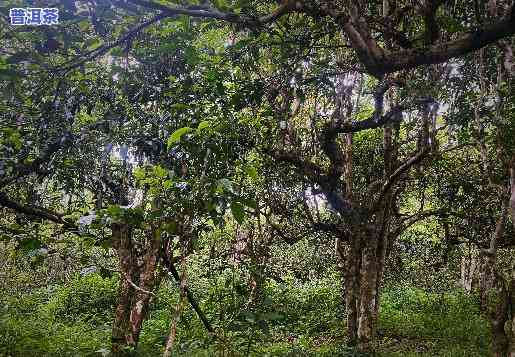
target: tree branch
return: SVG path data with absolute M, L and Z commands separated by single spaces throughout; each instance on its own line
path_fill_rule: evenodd
M 402 112 L 415 105 L 421 105 L 435 102 L 432 98 L 423 98 L 412 101 L 410 104 L 401 104 L 394 107 L 384 115 L 381 115 L 379 109 L 382 109 L 382 99 L 379 105 L 378 97 L 376 97 L 376 109 L 372 115 L 372 116 L 367 119 L 360 121 L 355 121 L 347 122 L 337 121 L 327 124 L 324 129 L 325 135 L 331 136 L 343 133 L 353 133 L 365 130 L 378 128 L 390 123 L 399 123 L 402 119 Z
M 393 172 L 386 180 L 383 184 L 380 191 L 379 195 L 373 206 L 372 212 L 376 210 L 380 203 L 384 198 L 386 194 L 392 186 L 402 174 L 409 170 L 413 166 L 421 161 L 429 152 L 430 148 L 426 146 L 417 154 L 406 161 Z
M 86 63 L 105 54 L 111 49 L 118 46 L 131 39 L 142 30 L 163 19 L 170 16 L 164 13 L 160 13 L 149 20 L 142 23 L 134 28 L 130 30 L 124 35 L 117 40 L 111 43 L 104 44 L 89 51 L 81 55 L 82 59 L 78 60 L 74 59 L 71 61 L 61 65 L 53 70 L 67 72 L 71 70 L 81 66 Z
M 288 0 L 283 2 L 276 10 L 269 14 L 256 18 L 246 17 L 230 12 L 222 12 L 210 6 L 197 5 L 180 7 L 181 6 L 169 6 L 146 0 L 127 0 L 132 3 L 147 8 L 160 11 L 166 16 L 181 15 L 185 15 L 193 17 L 207 18 L 220 20 L 232 23 L 240 24 L 247 27 L 259 27 L 265 24 L 276 21 L 279 18 L 285 14 L 301 8 L 300 2 Z
M 415 214 L 411 215 L 403 220 L 401 224 L 397 228 L 397 229 L 392 232 L 392 236 L 397 237 L 403 232 L 414 224 L 420 221 L 433 216 L 440 216 L 446 213 L 446 211 L 442 209 L 438 209 L 434 210 L 429 210 L 421 211 Z
M 402 50 L 390 53 L 385 52 L 361 25 L 363 21 L 359 15 L 352 14 L 353 10 L 349 9 L 351 16 L 343 12 L 326 7 L 321 8 L 323 13 L 331 17 L 340 25 L 347 36 L 359 59 L 369 73 L 377 78 L 381 78 L 386 74 L 398 71 L 412 69 L 424 65 L 442 63 L 452 58 L 459 57 L 477 50 L 504 38 L 509 37 L 515 34 L 515 4 L 508 16 L 492 24 L 486 25 L 455 40 L 442 43 L 435 45 Z M 430 41 L 435 41 L 438 35 L 434 17 L 436 10 L 442 1 L 436 0 L 426 15 L 426 27 Z
M 69 132 L 65 132 L 64 134 L 49 144 L 43 154 L 28 164 L 22 163 L 19 164 L 14 167 L 14 176 L 0 180 L 0 187 L 4 187 L 17 180 L 34 172 L 38 173 L 42 165 L 50 160 L 53 154 L 57 153 L 61 149 L 68 146 L 72 141 L 72 137 Z
M 291 152 L 275 151 L 268 150 L 267 153 L 278 161 L 291 164 L 297 168 L 301 174 L 307 178 L 312 183 L 319 185 L 321 189 L 321 191 L 326 197 L 333 209 L 339 213 L 341 217 L 355 221 L 362 219 L 359 213 L 348 200 L 344 198 L 340 191 L 339 182 L 339 177 L 333 177 L 325 172 L 320 166 L 308 160 L 302 159 L 299 155 Z
M 27 205 L 23 205 L 9 198 L 4 192 L 0 192 L 0 206 L 8 208 L 20 213 L 46 220 L 48 220 L 55 223 L 64 225 L 67 229 L 73 229 L 77 230 L 79 228 L 77 226 L 71 223 L 64 220 L 60 214 L 51 211 L 45 208 L 34 206 Z
M 506 37 L 509 37 L 515 34 L 515 20 L 512 14 L 510 18 L 502 20 L 494 24 L 485 26 L 456 40 L 446 42 L 426 48 L 417 48 L 400 51 L 392 54 L 386 57 L 384 63 L 376 69 L 377 72 L 384 74 L 402 70 L 412 69 L 422 65 L 442 63 L 452 58 L 459 57 L 475 51 Z
M 436 18 L 436 13 L 438 9 L 446 0 L 429 0 L 426 5 L 423 9 L 423 13 L 425 28 L 425 38 L 426 44 L 434 44 L 440 37 L 440 30 L 439 25 Z
M 213 333 L 214 329 L 199 305 L 195 299 L 192 293 L 187 286 L 184 286 L 184 290 L 186 294 L 187 299 L 208 332 Z M 169 261 L 166 256 L 163 257 L 164 263 L 163 265 L 167 271 L 169 275 L 171 275 L 176 282 L 180 283 L 181 279 L 179 274 L 171 260 Z
M 156 296 L 156 295 L 154 292 L 145 290 L 134 283 L 125 272 L 121 271 L 119 271 L 122 275 L 125 280 L 136 290 L 144 293 L 149 295 Z

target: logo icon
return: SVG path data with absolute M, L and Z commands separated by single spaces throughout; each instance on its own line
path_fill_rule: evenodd
M 44 25 L 50 25 L 59 24 L 59 8 L 11 8 L 9 12 L 10 22 L 11 25 L 33 25 L 37 26 Z

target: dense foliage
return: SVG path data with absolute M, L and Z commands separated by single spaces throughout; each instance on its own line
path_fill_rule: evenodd
M 89 0 L 35 1 L 7 0 L 0 4 L 0 299 L 0 356 L 301 356 L 416 355 L 515 357 L 515 121 L 514 60 L 515 6 L 511 0 L 469 1 L 424 0 L 340 1 L 307 0 L 257 1 Z M 10 25 L 10 9 L 30 6 L 58 7 L 61 23 L 50 26 Z

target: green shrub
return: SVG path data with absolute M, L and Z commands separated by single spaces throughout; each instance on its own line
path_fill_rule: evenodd
M 397 339 L 399 345 L 406 344 L 415 344 L 432 350 L 430 354 L 438 350 L 441 356 L 476 356 L 487 355 L 489 337 L 488 330 L 488 324 L 480 315 L 475 296 L 469 296 L 460 291 L 448 292 L 444 294 L 427 293 L 422 290 L 413 288 L 404 288 L 402 289 L 388 289 L 383 295 L 380 307 L 380 315 L 379 326 L 381 335 L 391 336 Z M 450 355 L 449 351 L 453 351 Z
M 95 273 L 83 277 L 78 276 L 67 284 L 58 288 L 50 299 L 46 307 L 49 314 L 57 319 L 68 321 L 73 321 L 84 320 L 94 324 L 99 324 L 110 320 L 112 316 L 117 294 L 117 280 L 115 277 L 111 278 L 104 278 Z

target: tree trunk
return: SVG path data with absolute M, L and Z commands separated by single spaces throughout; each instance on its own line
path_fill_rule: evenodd
M 152 292 L 153 289 L 158 286 L 161 279 L 161 275 L 157 273 L 157 265 L 160 260 L 161 244 L 160 230 L 153 228 L 150 242 L 143 258 L 144 263 L 138 279 L 140 289 L 136 293 L 131 309 L 130 318 L 131 327 L 130 344 L 136 346 L 138 342 L 143 322 L 146 316 Z
M 134 271 L 135 263 L 132 251 L 132 239 L 130 229 L 127 224 L 120 224 L 116 223 L 111 226 L 112 232 L 113 246 L 117 251 L 119 258 L 119 267 L 121 274 L 119 283 L 118 300 L 115 311 L 115 315 L 112 330 L 112 346 L 111 348 L 113 355 L 117 356 L 125 354 L 131 346 L 130 342 L 131 338 L 130 319 L 130 313 L 133 302 L 135 291 L 129 282 L 124 276 L 134 280 Z
M 481 253 L 482 257 L 482 268 L 480 277 L 481 281 L 480 287 L 481 301 L 485 312 L 490 322 L 491 333 L 492 337 L 491 346 L 492 355 L 495 357 L 505 357 L 510 356 L 510 339 L 505 330 L 505 324 L 510 320 L 510 288 L 502 274 L 497 270 L 497 251 L 498 243 L 503 236 L 505 228 L 508 211 L 508 200 L 504 200 L 501 214 L 497 220 L 495 232 L 492 235 L 489 249 L 483 249 Z
M 510 199 L 509 203 L 510 209 L 511 218 L 514 229 L 515 231 L 515 155 L 514 153 L 511 160 L 510 175 Z
M 345 280 L 345 300 L 347 319 L 347 332 L 350 346 L 356 345 L 358 341 L 358 319 L 359 303 L 360 281 L 361 251 L 360 249 L 361 241 L 359 234 L 354 234 L 351 241 L 351 245 L 346 258 L 344 278 Z
M 378 317 L 378 299 L 381 280 L 384 268 L 384 260 L 386 246 L 385 237 L 374 227 L 362 227 L 353 234 L 346 258 L 345 287 L 345 298 L 347 317 L 347 330 L 350 346 L 356 346 L 362 352 L 373 352 L 375 348 L 375 340 Z
M 113 247 L 118 251 L 120 276 L 118 299 L 112 331 L 112 345 L 111 349 L 114 356 L 125 356 L 130 354 L 137 346 L 142 327 L 150 301 L 153 289 L 159 284 L 161 276 L 156 273 L 161 251 L 161 244 L 159 230 L 154 229 L 147 248 L 142 258 L 143 264 L 140 269 L 137 264 L 136 252 L 133 246 L 130 228 L 126 223 L 117 223 L 112 225 Z
M 479 261 L 478 257 L 473 248 L 469 246 L 468 252 L 462 256 L 461 263 L 461 272 L 460 285 L 467 293 L 471 292 L 474 286 L 474 282 L 476 278 L 478 269 Z
M 511 335 L 510 350 L 509 357 L 515 357 L 515 262 L 512 267 L 510 287 L 510 299 L 511 321 Z
M 374 347 L 376 326 L 377 322 L 375 318 L 376 304 L 378 269 L 377 244 L 378 246 L 377 237 L 367 236 L 366 246 L 363 251 L 362 258 L 362 262 L 360 275 L 360 295 L 358 325 L 358 347 L 360 351 L 365 352 L 373 351 Z

